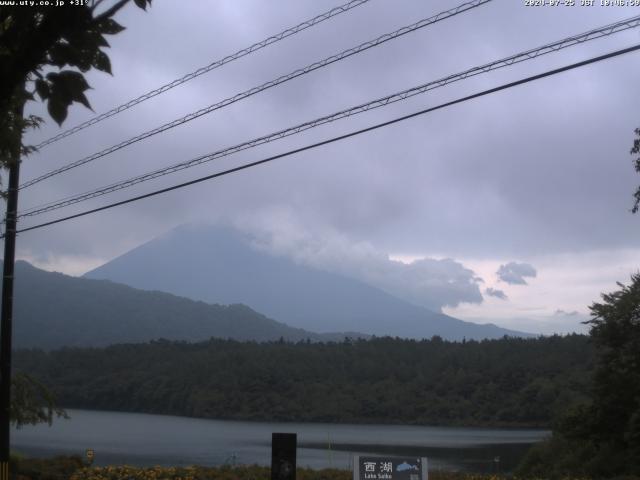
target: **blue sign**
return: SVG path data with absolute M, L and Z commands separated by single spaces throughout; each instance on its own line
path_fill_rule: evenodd
M 400 457 L 378 456 L 354 456 L 353 469 L 353 480 L 428 480 L 427 458 L 423 457 Z

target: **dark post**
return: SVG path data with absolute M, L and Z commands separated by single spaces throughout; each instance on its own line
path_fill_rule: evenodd
M 13 291 L 15 251 L 16 223 L 19 181 L 20 153 L 20 142 L 18 142 L 9 163 L 9 180 L 7 196 L 7 205 L 5 227 L 3 274 L 2 295 L 2 303 L 0 317 L 0 480 L 9 480 L 10 427 L 11 368 L 12 332 Z M 21 119 L 22 113 L 20 107 L 19 111 Z
M 271 473 L 271 480 L 296 480 L 296 459 L 297 437 L 296 433 L 272 433 L 272 450 Z

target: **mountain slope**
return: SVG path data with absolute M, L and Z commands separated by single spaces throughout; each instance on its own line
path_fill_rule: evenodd
M 88 278 L 107 279 L 143 289 L 163 291 L 211 303 L 242 303 L 289 325 L 320 332 L 339 331 L 358 331 L 369 334 L 421 338 L 439 335 L 446 339 L 459 340 L 465 337 L 469 339 L 496 338 L 506 335 L 522 336 L 526 334 L 503 329 L 491 324 L 481 325 L 463 321 L 413 305 L 359 281 L 298 264 L 289 259 L 270 255 L 252 246 L 247 238 L 237 231 L 215 227 L 182 226 L 129 252 L 86 274 Z
M 13 328 L 15 349 L 36 347 L 48 349 L 64 346 L 104 346 L 116 343 L 146 342 L 153 339 L 164 338 L 174 340 L 199 341 L 214 337 L 261 341 L 276 340 L 282 337 L 288 340 L 295 341 L 309 338 L 313 340 L 342 340 L 345 334 L 321 335 L 290 327 L 270 319 L 243 305 L 211 305 L 161 292 L 143 291 L 108 281 L 72 277 L 58 273 L 47 272 L 36 268 L 26 262 L 20 261 L 16 263 L 15 282 L 15 299 Z

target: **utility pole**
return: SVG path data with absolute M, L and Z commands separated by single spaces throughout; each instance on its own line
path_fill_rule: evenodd
M 9 179 L 7 195 L 7 204 L 5 226 L 3 274 L 2 293 L 2 303 L 0 315 L 0 480 L 9 480 L 10 431 L 11 387 L 12 320 L 13 310 L 13 290 L 17 212 L 22 131 L 22 118 L 24 102 L 20 100 L 20 104 L 16 111 L 14 126 L 17 138 L 13 146 L 8 164 L 9 170 Z

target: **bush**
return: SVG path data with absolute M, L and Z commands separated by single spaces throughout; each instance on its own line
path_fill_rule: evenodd
M 82 459 L 78 456 L 60 456 L 49 459 L 39 459 L 27 458 L 17 455 L 12 455 L 10 465 L 10 471 L 16 473 L 15 480 L 58 480 L 67 479 L 84 466 Z
M 192 466 L 188 467 L 146 467 L 120 466 L 88 467 L 84 465 L 80 457 L 57 457 L 50 459 L 28 459 L 13 457 L 15 480 L 152 480 L 270 480 L 271 476 L 270 467 L 262 466 L 231 466 L 209 467 Z M 297 480 L 352 480 L 352 472 L 348 470 L 329 469 L 317 470 L 306 468 L 297 468 Z M 505 478 L 493 475 L 481 475 L 451 472 L 444 472 L 436 471 L 429 474 L 430 480 L 500 480 Z

